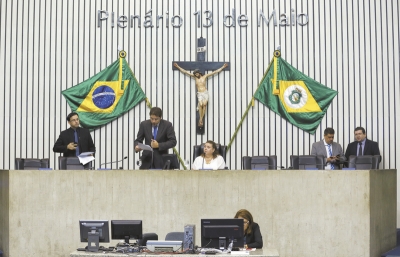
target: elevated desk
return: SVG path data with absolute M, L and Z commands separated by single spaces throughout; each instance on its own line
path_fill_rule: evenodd
M 397 183 L 396 170 L 229 170 L 207 171 L 161 170 L 16 170 L 0 170 L 0 247 L 6 257 L 35 256 L 63 257 L 71 255 L 72 250 L 88 245 L 80 242 L 79 219 L 93 220 L 142 219 L 144 233 L 155 232 L 162 241 L 170 231 L 183 231 L 185 224 L 195 224 L 195 244 L 200 244 L 200 219 L 205 218 L 232 218 L 239 209 L 248 209 L 260 226 L 265 249 L 276 249 L 281 257 L 321 256 L 325 257 L 352 256 L 375 257 L 394 248 L 396 244 L 396 197 Z M 108 244 L 101 243 L 104 247 L 116 245 L 119 241 L 113 240 Z
M 161 256 L 166 257 L 177 257 L 175 256 L 190 257 L 200 256 L 217 257 L 215 256 L 222 257 L 242 256 L 263 257 L 279 257 L 278 251 L 275 249 L 258 249 L 255 251 L 251 251 L 249 255 L 240 255 L 236 254 L 232 255 L 227 253 L 219 254 L 208 255 L 204 254 L 167 254 L 145 253 L 130 253 L 130 254 L 102 252 L 96 253 L 87 252 L 79 251 L 75 251 L 70 254 L 70 257 L 95 257 L 99 256 L 104 257 L 117 257 L 136 256 L 157 257 Z

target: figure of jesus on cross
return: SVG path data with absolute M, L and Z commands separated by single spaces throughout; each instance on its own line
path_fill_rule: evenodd
M 197 109 L 199 112 L 200 119 L 199 117 L 198 127 L 202 127 L 203 125 L 203 119 L 205 115 L 206 109 L 208 103 L 209 97 L 209 93 L 206 86 L 206 82 L 207 78 L 216 74 L 220 72 L 227 67 L 228 67 L 228 63 L 224 63 L 222 67 L 205 75 L 201 73 L 199 69 L 195 69 L 192 73 L 182 68 L 176 63 L 173 65 L 183 73 L 186 74 L 195 79 L 196 89 L 197 87 L 197 92 L 198 104 Z

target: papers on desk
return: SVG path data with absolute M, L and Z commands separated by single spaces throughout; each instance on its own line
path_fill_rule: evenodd
M 94 157 L 92 154 L 95 152 L 84 152 L 82 153 L 78 156 L 80 163 L 82 163 L 84 165 L 96 159 Z
M 250 255 L 250 251 L 244 250 L 240 250 L 242 251 L 231 251 L 231 255 Z
M 151 146 L 142 144 L 143 143 L 138 143 L 138 147 L 143 150 L 153 151 L 153 147 L 152 149 Z

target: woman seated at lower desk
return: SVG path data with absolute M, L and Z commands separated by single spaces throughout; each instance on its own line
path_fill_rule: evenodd
M 225 169 L 225 162 L 223 158 L 218 152 L 216 149 L 216 143 L 210 140 L 208 140 L 204 145 L 204 151 L 201 155 L 196 158 L 192 166 L 192 170 L 209 169 L 215 170 L 220 169 Z
M 245 244 L 244 248 L 262 248 L 263 246 L 263 242 L 261 233 L 259 225 L 253 221 L 253 219 L 252 215 L 249 211 L 245 209 L 238 210 L 234 218 L 238 218 L 243 219 L 244 223 L 244 244 Z

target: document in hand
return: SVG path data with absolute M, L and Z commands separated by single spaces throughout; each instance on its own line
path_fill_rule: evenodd
M 141 144 L 143 143 L 138 143 L 139 148 L 143 150 L 153 151 L 154 150 L 150 147 L 152 146 Z
M 82 153 L 78 156 L 80 163 L 82 163 L 84 165 L 96 159 L 94 157 L 92 154 L 95 152 L 84 152 Z

